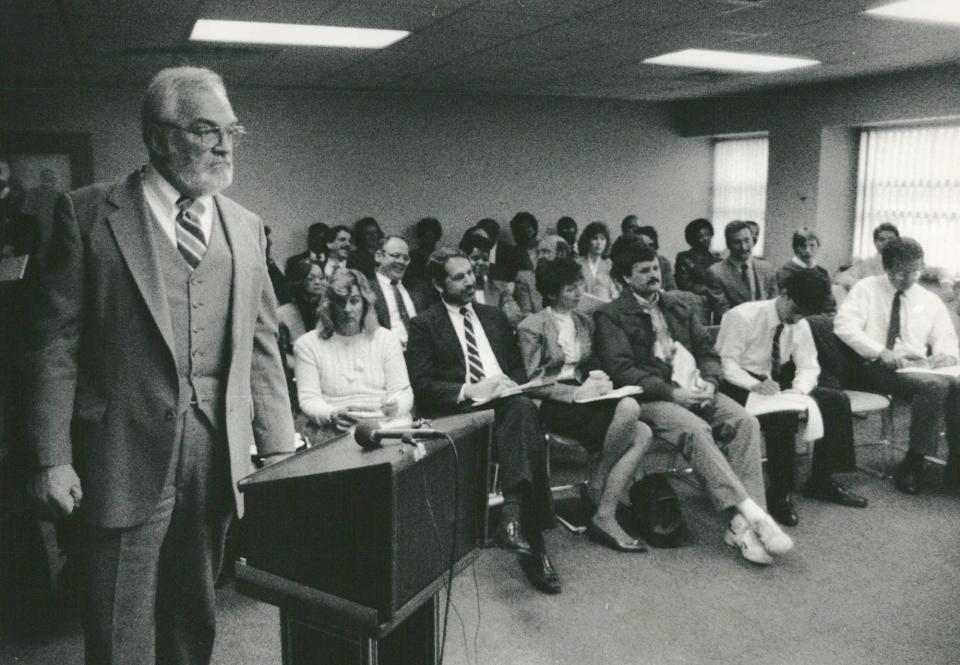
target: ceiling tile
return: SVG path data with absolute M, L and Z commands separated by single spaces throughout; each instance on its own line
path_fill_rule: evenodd
M 207 0 L 200 3 L 200 7 L 196 14 L 197 18 L 297 23 L 306 24 L 316 24 L 321 15 L 337 5 L 337 0 L 273 0 L 269 3 L 258 0 Z

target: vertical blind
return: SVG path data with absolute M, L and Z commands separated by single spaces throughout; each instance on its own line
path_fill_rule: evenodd
M 864 129 L 860 134 L 854 250 L 855 257 L 864 258 L 876 253 L 872 240 L 873 229 L 883 221 L 895 224 L 902 235 L 914 238 L 923 245 L 926 265 L 945 268 L 953 273 L 960 272 L 960 124 L 930 126 Z
M 745 138 L 722 139 L 714 141 L 713 160 L 713 203 L 712 218 L 715 230 L 714 249 L 724 249 L 723 229 L 727 223 L 735 219 L 756 221 L 760 225 L 761 235 L 755 253 L 762 253 L 767 181 L 768 140 L 765 136 Z

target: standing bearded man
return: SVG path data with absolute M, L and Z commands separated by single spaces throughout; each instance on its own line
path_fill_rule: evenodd
M 293 451 L 294 431 L 277 341 L 276 302 L 264 260 L 265 236 L 261 219 L 219 193 L 232 182 L 234 145 L 244 132 L 233 112 L 222 79 L 211 70 L 185 67 L 162 70 L 151 82 L 142 105 L 142 133 L 149 155 L 149 164 L 117 182 L 96 184 L 64 195 L 57 204 L 50 246 L 40 256 L 33 353 L 30 434 L 40 468 L 34 484 L 36 495 L 54 516 L 78 512 L 81 609 L 88 665 L 133 663 L 208 664 L 215 636 L 215 580 L 222 562 L 225 534 L 232 517 L 244 508 L 235 481 L 251 472 L 250 445 L 270 463 Z

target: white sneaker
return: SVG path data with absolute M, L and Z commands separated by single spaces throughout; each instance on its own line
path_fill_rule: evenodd
M 793 548 L 794 544 L 791 538 L 776 523 L 773 518 L 768 515 L 763 518 L 756 520 L 750 524 L 750 527 L 766 551 L 773 555 L 782 555 L 787 553 Z
M 761 544 L 747 520 L 742 515 L 738 514 L 732 519 L 723 539 L 727 545 L 739 548 L 741 554 L 746 560 L 759 565 L 768 565 L 774 562 L 772 558 Z

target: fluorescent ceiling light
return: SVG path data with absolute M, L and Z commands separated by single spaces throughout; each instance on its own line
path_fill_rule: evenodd
M 775 72 L 821 64 L 819 61 L 807 59 L 747 53 L 699 49 L 686 49 L 646 59 L 642 62 L 649 64 L 686 67 L 711 70 L 753 72 Z
M 912 20 L 960 24 L 960 2 L 956 0 L 904 0 L 868 10 L 864 13 L 880 16 Z
M 409 31 L 346 27 L 204 19 L 198 19 L 194 26 L 189 40 L 198 41 L 298 46 L 308 46 L 375 49 L 384 48 L 408 36 Z

